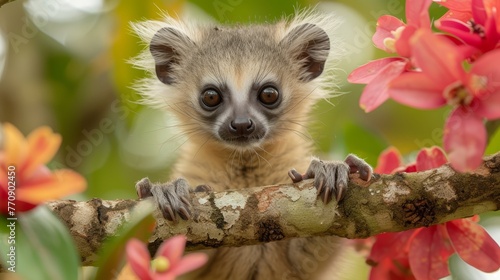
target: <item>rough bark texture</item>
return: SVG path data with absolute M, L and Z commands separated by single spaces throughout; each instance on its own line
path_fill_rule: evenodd
M 159 212 L 155 213 L 157 225 L 150 242 L 150 250 L 155 252 L 162 240 L 177 234 L 186 234 L 188 239 L 188 248 L 193 250 L 226 246 L 240 246 L 297 237 L 328 235 L 334 235 L 350 238 L 362 238 L 375 235 L 382 232 L 392 232 L 436 224 L 485 212 L 498 210 L 500 206 L 500 152 L 493 156 L 485 158 L 484 164 L 473 173 L 465 174 L 456 172 L 448 166 L 420 173 L 404 173 L 393 175 L 378 175 L 368 183 L 355 178 L 351 180 L 346 196 L 338 206 L 333 202 L 327 205 L 316 199 L 316 193 L 311 180 L 295 184 L 260 187 L 243 190 L 192 194 L 194 219 L 173 224 L 164 220 Z M 96 252 L 107 236 L 113 235 L 121 224 L 127 221 L 132 208 L 148 202 L 131 200 L 106 201 L 97 199 L 84 202 L 58 201 L 49 203 L 49 207 L 67 224 L 78 246 L 84 264 L 89 265 L 96 259 Z

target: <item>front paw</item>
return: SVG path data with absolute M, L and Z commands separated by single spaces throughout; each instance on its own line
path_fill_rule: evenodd
M 144 178 L 136 183 L 136 188 L 139 198 L 143 198 L 153 196 L 164 218 L 170 221 L 177 221 L 177 216 L 185 220 L 191 219 L 191 207 L 189 190 L 191 188 L 185 179 L 181 178 L 165 183 L 152 183 L 148 178 Z
M 323 161 L 313 157 L 308 169 L 304 175 L 301 174 L 294 169 L 289 171 L 289 175 L 293 182 L 299 182 L 306 179 L 314 178 L 314 185 L 317 190 L 318 197 L 322 199 L 325 204 L 331 201 L 334 196 L 336 201 L 340 201 L 344 196 L 348 186 L 349 174 L 354 173 L 359 173 L 361 178 L 366 181 L 369 181 L 372 176 L 372 170 L 371 166 L 361 159 L 351 154 L 347 156 L 344 162 L 338 161 Z

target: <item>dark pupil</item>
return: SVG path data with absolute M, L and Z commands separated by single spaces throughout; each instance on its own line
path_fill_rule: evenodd
M 278 93 L 276 89 L 269 87 L 267 88 L 266 88 L 261 92 L 260 99 L 263 103 L 268 104 L 270 104 L 275 103 L 278 97 Z
M 203 101 L 204 104 L 208 106 L 215 106 L 219 104 L 220 102 L 220 97 L 218 93 L 216 91 L 212 90 L 208 90 L 204 92 Z

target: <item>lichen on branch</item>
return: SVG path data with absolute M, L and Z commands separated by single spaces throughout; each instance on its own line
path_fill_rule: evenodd
M 192 250 L 230 246 L 243 246 L 297 237 L 332 235 L 350 238 L 363 238 L 385 232 L 393 232 L 442 223 L 455 219 L 468 217 L 488 211 L 498 210 L 500 206 L 500 153 L 484 158 L 483 164 L 473 173 L 458 173 L 447 165 L 429 171 L 413 173 L 400 173 L 392 175 L 376 175 L 369 183 L 353 177 L 345 197 L 338 206 L 334 201 L 326 205 L 318 199 L 311 180 L 295 184 L 287 184 L 217 192 L 200 192 L 191 194 L 194 218 L 188 221 L 181 220 L 176 223 L 169 222 L 163 219 L 158 210 L 155 214 L 157 225 L 150 241 L 150 250 L 154 251 L 164 239 L 180 234 L 186 235 L 188 240 L 187 247 Z M 140 207 L 152 201 L 119 200 L 109 201 L 94 199 L 86 202 L 67 201 L 54 201 L 47 205 L 67 224 L 79 248 L 84 265 L 91 265 L 96 259 L 96 254 L 106 237 L 114 235 L 119 227 L 129 219 L 132 208 Z

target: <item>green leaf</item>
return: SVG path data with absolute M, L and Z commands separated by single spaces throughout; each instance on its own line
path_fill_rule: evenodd
M 39 206 L 31 211 L 18 215 L 18 227 L 16 233 L 17 272 L 25 279 L 35 280 L 39 279 L 44 280 L 49 279 L 56 280 L 79 279 L 80 264 L 79 255 L 77 251 L 72 238 L 67 228 L 62 223 L 49 209 L 44 206 Z
M 98 271 L 93 279 L 114 279 L 119 272 L 123 265 L 125 260 L 125 245 L 128 240 L 134 237 L 142 241 L 146 241 L 150 236 L 155 224 L 155 220 L 152 214 L 155 205 L 149 201 L 143 201 L 136 206 L 132 212 L 130 220 L 118 231 L 116 235 L 109 239 L 104 245 L 97 261 Z

